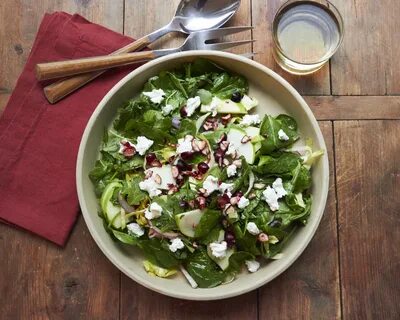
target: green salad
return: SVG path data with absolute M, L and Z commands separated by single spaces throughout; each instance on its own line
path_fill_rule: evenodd
M 207 60 L 198 59 L 173 71 L 164 71 L 147 81 L 141 93 L 120 108 L 111 128 L 105 130 L 98 160 L 90 173 L 100 204 L 100 215 L 110 236 L 121 243 L 139 247 L 147 259 L 142 263 L 148 273 L 160 277 L 170 277 L 181 271 L 192 287 L 210 288 L 232 281 L 241 270 L 246 268 L 250 273 L 258 271 L 261 263 L 280 258 L 285 244 L 296 229 L 306 223 L 311 211 L 312 197 L 310 193 L 312 182 L 310 170 L 314 162 L 323 154 L 323 150 L 313 151 L 311 141 L 299 146 L 294 144 L 299 138 L 296 120 L 285 114 L 260 116 L 252 111 L 258 104 L 256 99 L 248 95 L 248 81 L 243 77 L 229 72 Z

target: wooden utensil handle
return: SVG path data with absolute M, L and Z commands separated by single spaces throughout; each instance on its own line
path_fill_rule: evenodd
M 102 71 L 98 71 L 85 74 L 81 74 L 67 79 L 58 81 L 45 87 L 44 89 L 44 93 L 48 101 L 52 104 L 57 102 L 69 94 L 73 92 L 99 76 L 106 71 L 104 70 Z M 146 46 L 151 43 L 150 39 L 146 36 L 139 39 L 115 51 L 111 55 L 131 52 L 142 49 Z
M 115 55 L 94 57 L 73 60 L 61 61 L 37 64 L 36 67 L 36 76 L 38 80 L 45 80 L 63 77 L 67 76 L 108 69 L 114 67 L 122 66 L 141 61 L 153 59 L 155 56 L 152 51 L 143 51 L 145 52 L 128 53 Z

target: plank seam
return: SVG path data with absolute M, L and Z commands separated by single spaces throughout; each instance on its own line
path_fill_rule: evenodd
M 337 249 L 338 269 L 339 283 L 340 313 L 340 319 L 344 319 L 343 316 L 343 307 L 344 303 L 343 299 L 342 284 L 341 262 L 340 247 L 340 237 L 339 214 L 339 203 L 337 183 L 336 150 L 335 127 L 335 122 L 331 121 L 332 125 L 331 128 L 332 132 L 333 154 L 333 159 L 334 181 L 335 195 L 336 217 L 337 240 Z

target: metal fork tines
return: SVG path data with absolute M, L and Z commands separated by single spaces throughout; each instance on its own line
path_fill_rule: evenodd
M 223 50 L 237 46 L 254 42 L 254 40 L 247 40 L 225 41 L 220 38 L 241 32 L 250 30 L 253 28 L 250 26 L 242 26 L 238 27 L 229 27 L 195 32 L 190 34 L 185 41 L 179 48 L 154 50 L 157 57 L 169 54 L 182 51 L 195 50 Z

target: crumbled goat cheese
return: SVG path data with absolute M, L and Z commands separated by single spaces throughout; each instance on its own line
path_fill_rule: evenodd
M 248 200 L 245 196 L 241 196 L 243 197 L 240 197 L 238 204 L 238 207 L 241 209 L 243 209 L 248 206 L 250 202 L 249 199 Z
M 153 145 L 154 141 L 146 138 L 145 136 L 138 136 L 136 145 L 134 145 L 136 150 L 140 155 L 144 155 L 147 150 Z
M 131 224 L 127 224 L 128 233 L 135 236 L 140 237 L 145 233 L 143 228 L 138 224 L 136 223 L 129 223 Z
M 232 193 L 230 192 L 233 190 L 234 184 L 232 183 L 221 183 L 218 188 L 219 190 L 222 194 L 226 192 Z
M 288 141 L 289 139 L 289 137 L 281 128 L 278 132 L 278 138 L 283 141 Z
M 227 155 L 235 155 L 235 152 L 236 154 L 238 148 L 237 147 L 233 142 L 230 142 L 228 146 L 228 148 L 226 152 Z
M 162 102 L 164 98 L 165 94 L 165 92 L 161 89 L 154 89 L 150 92 L 143 92 L 144 95 L 150 98 L 150 99 L 153 103 L 157 103 L 158 104 Z
M 145 217 L 150 220 L 153 219 L 157 218 L 161 216 L 163 210 L 162 208 L 158 203 L 154 202 L 153 202 L 145 212 Z
M 286 191 L 283 186 L 282 179 L 280 178 L 278 178 L 273 182 L 272 187 L 275 191 L 278 197 L 278 198 L 282 198 L 283 196 L 287 195 L 287 191 Z
M 203 187 L 206 191 L 209 196 L 212 192 L 213 192 L 219 189 L 218 182 L 218 178 L 215 177 L 211 175 L 209 175 L 205 180 L 203 183 Z
M 257 114 L 253 114 L 255 115 L 245 115 L 240 123 L 242 125 L 247 126 L 259 124 L 261 121 L 260 116 Z
M 246 230 L 253 235 L 258 235 L 260 232 L 259 228 L 257 226 L 254 222 L 249 222 L 248 224 L 247 222 Z
M 169 246 L 169 250 L 173 252 L 175 252 L 180 249 L 182 249 L 184 248 L 184 244 L 180 238 L 175 238 L 171 240 L 171 244 Z
M 201 104 L 201 101 L 199 96 L 195 96 L 194 98 L 190 98 L 187 100 L 186 107 L 186 112 L 188 117 L 190 117 Z
M 185 152 L 189 152 L 193 151 L 192 143 L 193 137 L 189 135 L 188 135 L 184 138 L 178 139 L 177 153 L 180 154 Z
M 279 205 L 278 200 L 279 198 L 274 189 L 269 186 L 267 186 L 267 188 L 263 191 L 263 195 L 265 200 L 269 206 L 272 211 L 275 211 L 279 209 Z
M 258 261 L 254 260 L 248 260 L 246 261 L 245 262 L 245 263 L 249 272 L 253 273 L 257 271 L 259 269 L 260 265 L 260 263 Z
M 171 113 L 171 111 L 175 108 L 172 105 L 168 104 L 166 104 L 166 105 L 162 107 L 162 114 L 165 116 Z
M 225 241 L 221 241 L 223 242 L 214 242 L 210 243 L 210 247 L 212 255 L 217 258 L 222 258 L 226 256 L 227 246 L 227 242 Z
M 157 188 L 161 185 L 157 184 L 151 177 L 143 181 L 139 182 L 139 188 L 144 191 L 148 192 L 148 193 L 151 198 L 159 195 L 163 192 Z
M 227 175 L 228 177 L 232 177 L 236 175 L 237 171 L 237 166 L 233 164 L 232 164 L 228 166 L 227 169 Z

